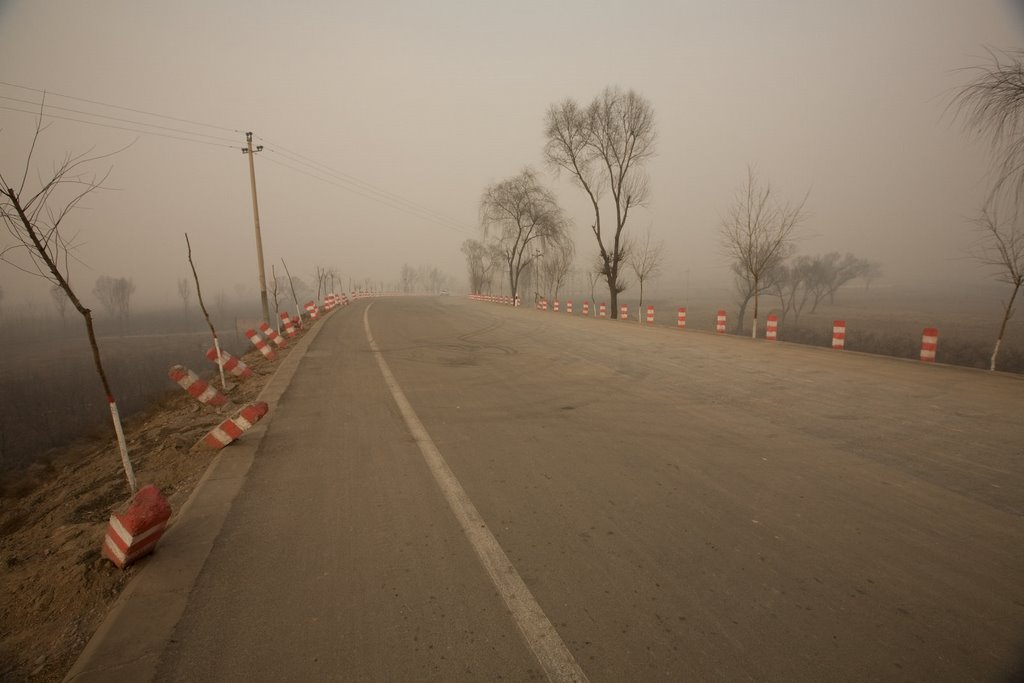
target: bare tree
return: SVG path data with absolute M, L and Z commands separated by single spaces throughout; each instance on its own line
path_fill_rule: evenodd
M 979 69 L 980 73 L 974 81 L 960 90 L 952 102 L 964 118 L 968 128 L 990 139 L 995 157 L 995 178 L 985 207 L 975 224 L 980 236 L 972 254 L 979 262 L 994 269 L 998 280 L 1012 286 L 1011 296 L 1004 304 L 1003 316 L 990 362 L 990 370 L 995 370 L 998 353 L 1008 323 L 1014 312 L 1013 305 L 1024 278 L 1024 233 L 1021 226 L 1024 192 L 1024 51 L 998 53 L 990 50 L 991 63 Z M 1009 218 L 1000 218 L 1000 207 L 1008 208 Z
M 467 239 L 462 244 L 461 250 L 466 257 L 469 274 L 470 289 L 471 293 L 482 293 L 489 290 L 492 278 L 494 265 L 488 254 L 488 246 L 483 241 L 472 239 Z
M 794 316 L 794 323 L 798 325 L 800 316 L 811 295 L 811 283 L 815 276 L 815 267 L 813 259 L 808 256 L 798 256 L 790 262 L 780 264 L 775 271 L 776 275 L 769 288 L 772 294 L 779 298 L 782 314 L 780 322 L 784 323 L 791 312 Z
M 217 333 L 206 308 L 202 295 L 200 282 L 192 256 L 191 245 L 187 233 L 184 233 L 187 249 L 187 258 L 192 272 L 196 287 L 197 298 L 202 312 L 210 330 L 213 339 L 215 351 L 217 356 L 217 361 L 222 389 L 227 390 L 226 380 L 225 379 L 223 358 Z
M 967 128 L 989 139 L 994 154 L 995 178 L 989 198 L 990 202 L 1008 188 L 1019 202 L 1024 187 L 1024 51 L 998 52 L 990 49 L 988 64 L 974 68 L 978 75 L 974 80 L 956 92 L 951 103 L 957 114 L 962 117 Z
M 66 316 L 68 299 L 62 288 L 57 284 L 51 286 L 49 292 L 61 319 L 62 327 L 66 322 Z
M 660 240 L 652 244 L 650 227 L 648 227 L 642 242 L 638 241 L 631 246 L 631 252 L 628 257 L 628 264 L 635 275 L 640 287 L 639 319 L 642 320 L 644 282 L 657 276 L 661 270 L 663 254 L 663 244 Z
M 550 299 L 557 299 L 560 291 L 564 285 L 572 269 L 575 258 L 575 245 L 567 233 L 561 236 L 545 240 L 544 250 L 537 269 L 538 283 L 545 296 Z
M 107 276 L 101 276 L 97 279 L 93 292 L 102 304 L 108 315 L 118 320 L 123 332 L 127 327 L 130 311 L 130 300 L 135 291 L 135 285 L 131 279 L 122 277 L 114 278 Z
M 759 281 L 755 284 L 754 280 L 749 271 L 743 268 L 741 264 L 734 262 L 732 266 L 734 277 L 734 285 L 737 296 L 738 313 L 736 317 L 734 330 L 736 334 L 743 334 L 745 325 L 745 317 L 747 308 L 751 300 L 762 294 L 778 291 L 785 273 L 785 264 L 779 264 L 763 274 Z
M 656 136 L 653 109 L 647 100 L 632 90 L 625 92 L 616 87 L 608 87 L 585 108 L 581 108 L 572 98 L 550 107 L 547 113 L 545 156 L 549 164 L 557 171 L 565 171 L 586 194 L 594 211 L 594 222 L 591 227 L 597 242 L 602 275 L 608 284 L 613 318 L 617 316 L 617 296 L 627 287 L 621 279 L 621 270 L 626 260 L 624 233 L 631 209 L 646 205 L 650 187 L 642 165 L 654 154 Z M 607 192 L 614 209 L 614 223 L 608 230 L 603 223 L 601 205 Z
M 92 292 L 96 296 L 108 317 L 115 318 L 117 314 L 117 304 L 115 291 L 116 287 L 116 278 L 108 276 L 100 276 L 96 281 Z
M 33 154 L 43 130 L 42 105 L 20 180 L 15 184 L 7 174 L 0 170 L 0 220 L 13 239 L 13 244 L 0 250 L 0 260 L 18 269 L 41 277 L 62 290 L 83 319 L 92 353 L 94 364 L 108 402 L 112 421 L 129 489 L 133 496 L 137 488 L 136 478 L 128 453 L 117 405 L 103 365 L 94 329 L 91 310 L 83 305 L 72 287 L 69 265 L 74 244 L 64 230 L 65 221 L 84 198 L 102 187 L 109 171 L 101 177 L 88 173 L 89 165 L 113 155 L 68 154 L 56 164 L 50 174 L 32 173 Z M 39 179 L 31 186 L 29 180 L 33 176 Z
M 865 291 L 868 291 L 873 281 L 881 277 L 883 272 L 881 265 L 876 262 L 864 260 L 864 266 L 859 277 L 864 283 Z
M 554 195 L 541 185 L 534 170 L 527 168 L 517 175 L 489 186 L 484 191 L 480 201 L 480 216 L 484 235 L 492 237 L 500 249 L 507 272 L 511 296 L 518 295 L 520 275 L 536 257 L 534 246 L 544 249 L 549 245 L 563 241 L 568 229 L 568 223 Z
M 187 318 L 188 314 L 190 295 L 191 297 L 191 288 L 189 280 L 186 277 L 178 278 L 177 285 L 177 289 L 179 296 L 182 300 L 183 304 L 183 315 Z
M 762 280 L 770 270 L 779 266 L 791 253 L 795 229 L 804 217 L 804 208 L 807 196 L 797 204 L 779 202 L 770 183 L 761 181 L 753 167 L 748 167 L 746 182 L 738 192 L 720 228 L 720 240 L 723 250 L 740 271 L 745 272 L 749 277 L 753 291 L 754 305 L 752 331 L 752 337 L 756 338 L 758 329 L 759 297 L 762 290 Z
M 1005 222 L 999 218 L 995 201 L 991 201 L 976 223 L 979 234 L 979 240 L 973 252 L 974 258 L 982 264 L 995 270 L 995 279 L 1008 284 L 1012 287 L 1009 299 L 1003 303 L 1003 314 L 994 348 L 990 360 L 990 370 L 995 371 L 998 353 L 1009 321 L 1014 313 L 1014 302 L 1024 281 L 1024 230 L 1021 213 L 1013 210 L 1011 220 Z

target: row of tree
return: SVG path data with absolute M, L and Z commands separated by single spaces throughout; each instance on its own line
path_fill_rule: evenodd
M 655 132 L 653 109 L 648 101 L 635 92 L 608 87 L 585 107 L 570 98 L 550 107 L 545 118 L 545 159 L 555 175 L 565 173 L 586 196 L 593 211 L 591 230 L 597 246 L 596 260 L 591 271 L 608 286 L 613 318 L 617 315 L 617 296 L 628 287 L 624 276 L 632 245 L 625 231 L 632 209 L 645 205 L 649 192 L 643 163 L 654 154 Z M 482 292 L 500 275 L 512 296 L 522 295 L 522 285 L 529 280 L 536 294 L 557 295 L 574 266 L 577 251 L 570 232 L 571 225 L 553 193 L 543 185 L 534 169 L 526 168 L 517 175 L 486 187 L 480 199 L 481 240 L 467 240 L 461 247 L 467 259 L 471 289 Z M 632 263 L 641 270 L 640 282 L 656 271 L 639 258 Z

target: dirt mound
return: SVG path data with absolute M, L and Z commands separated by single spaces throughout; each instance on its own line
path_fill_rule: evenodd
M 0 680 L 61 680 L 136 570 L 134 566 L 123 572 L 99 555 L 109 516 L 130 497 L 111 426 L 103 437 L 94 437 L 52 452 L 44 462 L 5 476 L 0 485 L 0 646 Z M 219 410 L 200 404 L 178 388 L 170 389 L 157 403 L 132 416 L 125 424 L 126 438 L 139 485 L 156 484 L 177 513 L 216 454 L 196 442 L 227 415 L 255 399 L 280 361 L 271 364 L 255 351 L 244 358 L 255 376 L 229 385 L 227 393 L 235 408 Z M 280 358 L 291 351 L 293 344 L 278 352 Z

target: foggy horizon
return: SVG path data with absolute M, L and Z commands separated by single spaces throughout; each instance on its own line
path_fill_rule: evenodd
M 233 3 L 146 7 L 0 1 L 0 82 L 2 172 L 19 178 L 35 122 L 31 112 L 45 89 L 48 126 L 34 154 L 33 169 L 43 174 L 66 153 L 122 151 L 89 167 L 100 176 L 111 168 L 106 190 L 92 194 L 66 224 L 80 242 L 71 282 L 87 305 L 98 306 L 91 288 L 99 275 L 134 279 L 133 308 L 178 307 L 177 278 L 190 276 L 182 233 L 189 232 L 205 295 L 258 293 L 247 158 L 240 151 L 249 130 L 265 148 L 254 159 L 267 274 L 285 258 L 293 274 L 310 283 L 315 266 L 336 267 L 343 281 L 397 282 L 402 265 L 437 267 L 468 287 L 461 242 L 479 235 L 478 202 L 485 187 L 530 167 L 538 170 L 574 223 L 578 267 L 587 267 L 596 252 L 585 195 L 543 163 L 544 117 L 548 107 L 569 97 L 585 105 L 608 85 L 634 90 L 652 102 L 657 130 L 656 156 L 646 166 L 652 189 L 649 205 L 631 215 L 627 234 L 650 229 L 666 246 L 663 274 L 644 291 L 668 295 L 690 286 L 728 286 L 732 275 L 718 245 L 718 225 L 751 164 L 789 200 L 809 195 L 798 253 L 851 252 L 883 266 L 877 286 L 919 288 L 935 282 L 988 289 L 993 275 L 966 257 L 971 227 L 989 185 L 989 146 L 970 136 L 947 108 L 952 95 L 987 58 L 985 49 L 1016 49 L 1024 23 L 1008 1 L 871 3 L 850 6 L 799 2 L 716 5 L 647 3 L 640 6 L 522 3 L 510 8 L 451 2 L 428 7 L 409 2 L 380 7 L 308 3 L 301 8 Z M 46 283 L 3 264 L 0 276 L 8 311 L 22 300 L 52 310 Z M 201 139 L 201 144 L 107 127 L 141 128 L 146 121 L 163 135 Z M 102 122 L 100 127 L 49 115 Z

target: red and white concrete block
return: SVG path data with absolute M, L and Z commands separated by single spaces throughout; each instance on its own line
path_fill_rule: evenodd
M 273 350 L 262 338 L 259 333 L 249 328 L 245 333 L 253 344 L 263 355 L 267 360 L 276 360 L 276 355 Z
M 726 331 L 727 315 L 725 310 L 720 309 L 717 313 L 716 320 L 716 333 L 720 334 L 724 334 Z
M 937 349 L 938 336 L 938 332 L 937 328 L 924 328 L 922 335 L 922 339 L 920 353 L 920 360 L 924 362 L 935 362 Z
M 585 317 L 589 317 L 589 313 L 590 307 L 589 301 L 584 301 L 582 308 L 582 315 Z
M 147 485 L 138 490 L 124 511 L 111 515 L 102 549 L 102 555 L 110 560 L 118 567 L 123 569 L 154 550 L 166 528 L 166 524 L 171 514 L 171 507 L 154 485 Z
M 647 311 L 646 320 L 647 324 L 654 324 L 654 308 L 652 304 L 647 307 Z
M 168 376 L 199 402 L 214 406 L 220 406 L 225 404 L 229 401 L 224 395 L 199 377 L 189 369 L 181 365 L 175 365 L 168 371 Z
M 247 378 L 253 376 L 253 371 L 242 361 L 235 357 L 225 350 L 221 349 L 220 356 L 220 363 L 225 371 L 239 378 Z M 212 362 L 217 363 L 217 349 L 211 346 L 206 353 L 206 357 Z
M 319 315 L 319 310 L 316 305 L 314 301 L 309 301 L 303 306 L 309 315 L 310 319 L 313 320 L 317 319 Z
M 846 330 L 846 324 L 844 320 L 835 320 L 833 324 L 832 343 L 832 349 L 842 350 L 845 348 Z
M 280 348 L 287 346 L 287 342 L 275 329 L 270 327 L 265 321 L 259 325 L 261 331 L 266 338 L 273 342 L 273 344 Z
M 628 305 L 623 303 L 620 307 L 620 314 L 619 319 L 623 321 L 628 321 Z
M 202 443 L 210 448 L 217 449 L 223 448 L 238 438 L 266 415 L 269 406 L 264 402 L 259 402 L 245 407 L 235 416 L 224 421 L 212 430 L 203 438 Z
M 560 306 L 559 302 L 556 298 L 553 302 L 553 312 L 559 312 L 560 308 Z
M 606 303 L 602 302 L 599 306 L 599 313 L 598 317 L 605 318 L 607 314 L 607 308 Z
M 769 341 L 777 341 L 778 318 L 775 314 L 770 314 L 767 319 L 765 339 Z
M 684 329 L 686 325 L 686 308 L 681 306 L 678 310 L 677 319 L 677 325 L 679 329 Z
M 296 329 L 289 314 L 283 311 L 280 315 L 281 325 L 288 337 L 294 337 L 297 333 Z
M 566 307 L 566 311 L 569 315 L 573 313 L 573 304 L 572 300 L 568 300 L 567 303 Z

